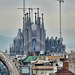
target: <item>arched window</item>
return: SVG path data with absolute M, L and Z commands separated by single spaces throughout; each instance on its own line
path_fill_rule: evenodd
M 37 38 L 33 38 L 32 41 L 32 46 L 34 52 L 36 49 L 37 44 L 36 39 Z

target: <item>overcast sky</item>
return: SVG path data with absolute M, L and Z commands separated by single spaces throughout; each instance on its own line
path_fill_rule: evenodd
M 23 0 L 0 0 L 0 35 L 2 35 L 10 37 L 15 37 L 17 34 L 18 28 L 22 28 L 23 24 L 22 26 L 23 11 L 21 10 L 16 9 L 19 8 L 23 6 Z M 43 13 L 44 13 L 44 20 L 46 32 L 46 35 L 50 37 L 54 36 L 52 37 L 58 36 L 59 38 L 59 2 L 55 0 L 26 0 L 26 6 L 27 8 L 32 6 L 33 7 L 37 7 L 35 8 L 39 7 L 40 9 L 40 14 Z M 63 4 L 62 2 L 62 37 L 64 38 L 63 42 L 64 41 L 63 43 L 70 47 L 71 46 L 75 46 L 75 0 L 65 0 Z

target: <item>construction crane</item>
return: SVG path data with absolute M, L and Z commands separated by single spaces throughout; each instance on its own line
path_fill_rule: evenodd
M 65 1 L 63 0 L 57 0 L 55 1 L 59 1 L 59 30 L 60 42 L 60 51 L 61 51 L 62 39 L 63 41 L 62 36 L 61 25 L 61 3 Z
M 59 1 L 59 24 L 60 28 L 59 26 L 60 30 L 59 32 L 60 40 L 61 40 L 62 33 L 61 28 L 61 3 L 65 1 L 63 0 L 57 0 L 55 1 Z
M 22 9 L 23 11 L 23 17 L 25 20 L 25 10 L 26 12 L 25 4 L 25 0 L 23 0 L 23 8 L 16 8 L 18 9 Z M 24 22 L 25 22 L 25 21 L 24 20 Z
M 33 22 L 33 9 L 40 9 L 38 8 L 31 8 L 33 7 L 29 8 L 26 8 L 25 5 L 26 0 L 23 0 L 23 8 L 16 8 L 18 9 L 22 9 L 23 11 L 23 18 L 25 19 L 25 13 L 27 9 L 30 11 L 31 11 L 31 18 Z M 24 21 L 25 24 L 25 20 Z
M 37 8 L 31 8 L 33 7 L 29 8 L 24 8 L 25 7 L 21 8 L 17 8 L 19 9 L 23 9 L 23 16 L 25 19 L 25 11 L 28 9 L 30 14 L 31 11 L 31 19 L 33 23 L 33 9 L 39 9 Z

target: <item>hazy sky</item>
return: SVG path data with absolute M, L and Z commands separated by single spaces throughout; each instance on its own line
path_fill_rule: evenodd
M 8 36 L 11 37 L 15 37 L 17 34 L 18 28 L 22 28 L 22 22 L 23 14 L 22 10 L 18 10 L 17 8 L 22 7 L 22 4 L 23 0 L 0 0 L 0 35 Z M 40 9 L 40 14 L 43 13 L 44 13 L 44 24 L 45 22 L 46 35 L 50 37 L 55 36 L 53 37 L 58 36 L 59 38 L 59 2 L 55 0 L 26 0 L 26 7 L 37 7 L 35 8 L 39 7 Z M 62 2 L 62 36 L 64 39 L 63 41 L 65 42 L 63 43 L 67 45 L 67 47 L 70 46 L 75 46 L 75 0 L 65 0 L 63 4 Z

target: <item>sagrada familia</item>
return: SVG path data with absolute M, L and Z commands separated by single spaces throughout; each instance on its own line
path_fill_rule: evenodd
M 39 54 L 41 53 L 39 52 L 45 52 L 50 51 L 50 53 L 56 52 L 59 53 L 65 50 L 65 45 L 63 45 L 63 39 L 61 38 L 62 39 L 60 42 L 60 38 L 57 38 L 57 36 L 54 40 L 53 36 L 50 40 L 48 37 L 46 39 L 46 31 L 44 27 L 44 21 L 43 14 L 44 16 L 43 12 L 40 18 L 39 13 L 39 8 L 37 8 L 37 12 L 35 14 L 35 20 L 33 21 L 35 21 L 34 23 L 31 19 L 30 8 L 29 9 L 29 13 L 27 13 L 25 14 L 25 18 L 23 18 L 23 28 L 22 32 L 21 29 L 18 29 L 18 31 L 17 38 L 16 36 L 13 40 L 13 43 L 10 47 L 10 54 L 11 56 L 15 55 L 19 55 L 28 54 L 28 52 L 34 52 L 35 54 L 35 52 Z

